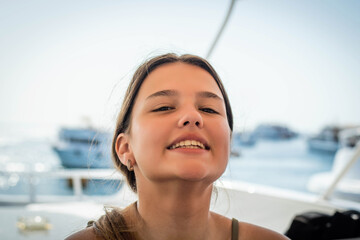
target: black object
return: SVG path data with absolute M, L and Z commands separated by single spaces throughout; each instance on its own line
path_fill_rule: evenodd
M 288 237 L 293 240 L 321 240 L 344 239 L 349 238 L 360 237 L 360 212 L 353 210 L 350 210 L 342 212 L 335 212 L 333 216 L 322 213 L 316 212 L 308 212 L 295 216 L 289 228 L 285 234 Z

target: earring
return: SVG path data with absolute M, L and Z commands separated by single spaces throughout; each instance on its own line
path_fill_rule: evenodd
M 127 162 L 127 167 L 129 171 L 133 171 L 134 170 L 134 166 L 133 168 L 132 163 L 130 159 L 128 159 Z

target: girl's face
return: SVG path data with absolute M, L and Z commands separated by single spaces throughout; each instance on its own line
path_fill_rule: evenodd
M 230 129 L 228 124 L 225 106 L 221 92 L 212 76 L 206 71 L 199 67 L 182 63 L 171 63 L 159 67 L 150 73 L 141 86 L 132 111 L 130 132 L 128 136 L 131 158 L 135 160 L 135 170 L 136 178 L 146 179 L 152 181 L 159 181 L 181 179 L 189 181 L 198 181 L 202 180 L 213 182 L 220 177 L 225 170 L 229 156 L 230 142 Z

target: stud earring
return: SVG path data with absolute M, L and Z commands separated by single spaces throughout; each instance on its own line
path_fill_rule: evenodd
M 130 159 L 128 159 L 127 162 L 127 167 L 129 171 L 133 171 L 134 170 L 134 166 L 133 168 L 132 163 Z

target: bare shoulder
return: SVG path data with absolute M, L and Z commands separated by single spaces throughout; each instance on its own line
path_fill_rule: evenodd
M 85 229 L 84 229 L 73 234 L 66 238 L 65 240 L 84 240 L 82 239 L 91 240 L 102 240 L 104 239 L 100 237 L 95 234 L 93 227 L 89 227 Z
M 287 237 L 281 234 L 271 230 L 262 227 L 247 223 L 243 222 L 239 222 L 239 239 L 242 239 L 247 240 L 245 239 L 254 240 L 289 240 Z

